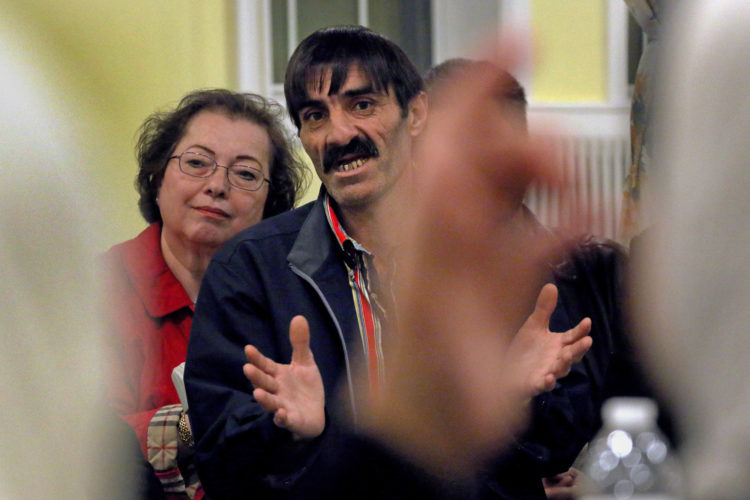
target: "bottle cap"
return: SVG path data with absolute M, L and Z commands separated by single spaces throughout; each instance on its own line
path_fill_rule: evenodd
M 652 400 L 648 398 L 622 397 L 607 399 L 602 408 L 602 417 L 605 425 L 612 427 L 634 427 L 647 426 L 654 423 L 658 415 L 658 409 L 656 403 Z

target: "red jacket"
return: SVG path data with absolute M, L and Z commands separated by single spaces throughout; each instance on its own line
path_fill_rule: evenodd
M 115 360 L 109 392 L 110 405 L 133 427 L 145 452 L 148 425 L 156 410 L 165 405 L 180 403 L 170 377 L 173 368 L 185 360 L 194 307 L 186 292 L 167 266 L 160 248 L 160 224 L 154 222 L 133 239 L 114 246 L 104 256 L 106 265 L 105 300 L 109 313 L 108 322 L 112 335 L 109 339 Z

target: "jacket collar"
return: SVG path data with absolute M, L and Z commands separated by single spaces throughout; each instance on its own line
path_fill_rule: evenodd
M 193 308 L 193 304 L 183 287 L 168 267 L 161 251 L 160 243 L 161 225 L 157 223 L 152 223 L 134 239 L 127 243 L 123 250 L 123 260 L 136 292 L 150 316 L 157 318 L 163 317 L 184 307 Z
M 335 256 L 340 247 L 333 237 L 325 212 L 324 200 L 326 195 L 325 187 L 321 187 L 320 193 L 301 227 L 297 237 L 288 256 L 288 261 L 306 274 L 313 276 L 331 256 Z

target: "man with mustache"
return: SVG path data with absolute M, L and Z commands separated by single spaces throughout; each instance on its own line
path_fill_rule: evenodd
M 288 109 L 323 185 L 318 201 L 268 221 L 238 235 L 217 254 L 207 271 L 197 303 L 187 360 L 186 379 L 192 423 L 197 440 L 197 462 L 204 487 L 211 498 L 309 498 L 322 494 L 342 479 L 340 470 L 330 469 L 332 458 L 346 456 L 351 442 L 337 420 L 340 413 L 356 422 L 368 419 L 366 408 L 389 381 L 386 373 L 401 366 L 385 357 L 387 336 L 408 319 L 399 315 L 390 283 L 403 272 L 400 248 L 409 237 L 412 194 L 422 189 L 413 160 L 417 139 L 426 127 L 427 101 L 420 75 L 399 47 L 381 36 L 360 26 L 321 29 L 302 41 L 287 66 L 285 89 Z M 554 287 L 545 287 L 533 316 L 521 329 L 521 351 L 530 362 L 515 412 L 521 413 L 522 400 L 550 388 L 590 346 L 588 319 L 562 335 L 550 335 L 547 325 L 557 296 Z M 383 487 L 378 480 L 401 468 L 380 469 L 399 460 L 378 462 L 368 484 Z M 360 358 L 367 375 L 359 378 L 352 367 Z M 422 485 L 420 470 L 406 474 L 414 485 Z M 526 297 L 524 286 L 519 284 L 518 297 Z M 461 176 L 461 165 L 456 163 L 454 175 Z

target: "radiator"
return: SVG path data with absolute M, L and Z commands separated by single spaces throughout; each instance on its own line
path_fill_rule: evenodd
M 532 185 L 527 194 L 526 203 L 543 224 L 551 228 L 580 227 L 582 222 L 584 229 L 596 235 L 619 241 L 621 236 L 623 189 L 630 163 L 630 145 L 628 136 L 605 137 L 599 136 L 579 136 L 549 138 L 555 150 L 557 160 L 562 169 L 566 184 L 570 187 L 563 198 L 558 191 L 543 185 Z M 574 217 L 578 219 L 576 224 L 572 224 Z

